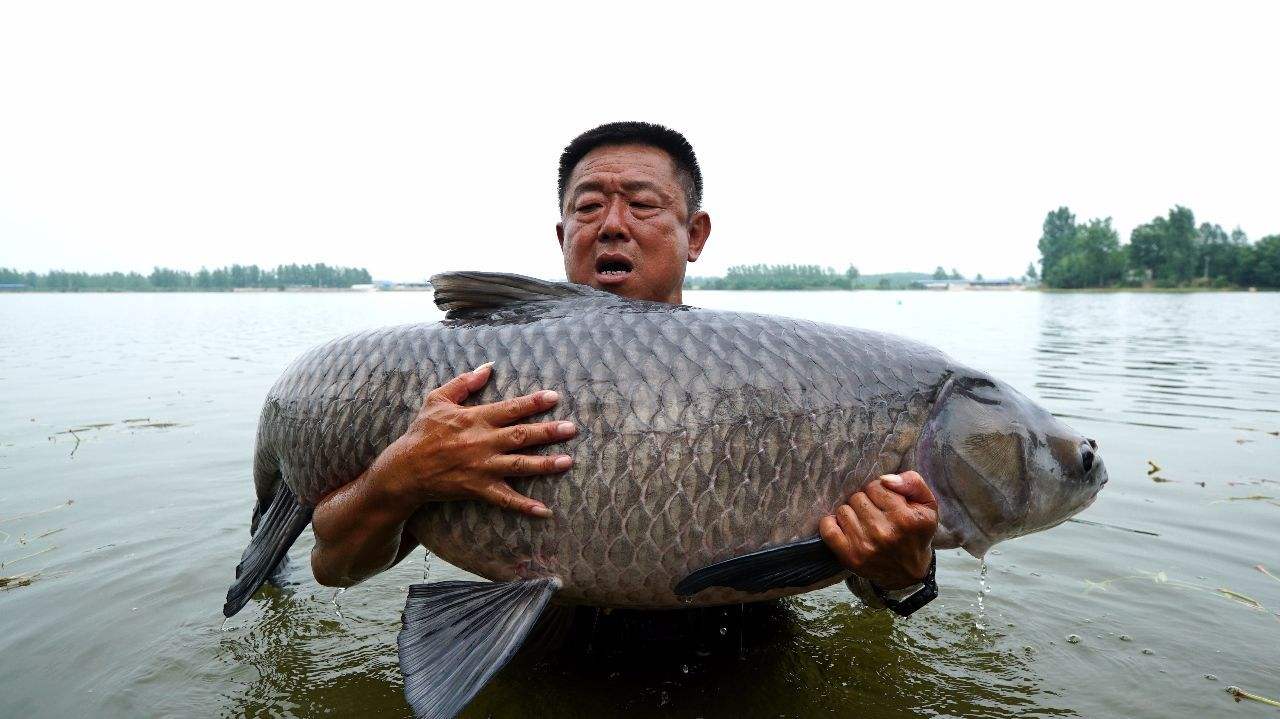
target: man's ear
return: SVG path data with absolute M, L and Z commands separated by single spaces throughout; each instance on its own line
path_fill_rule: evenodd
M 563 222 L 558 222 L 556 225 L 556 233 L 558 240 L 559 245 L 563 253 L 564 239 L 564 233 Z
M 698 211 L 689 221 L 688 252 L 687 261 L 692 262 L 697 260 L 704 248 L 711 231 L 711 222 L 709 214 L 704 211 Z

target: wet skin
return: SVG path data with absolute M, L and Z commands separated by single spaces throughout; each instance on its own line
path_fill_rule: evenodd
M 566 422 L 521 423 L 525 419 L 551 409 L 559 399 L 555 391 L 543 391 L 492 404 L 467 407 L 461 404 L 490 379 L 488 365 L 458 376 L 428 394 L 420 412 L 402 437 L 393 442 L 358 479 L 322 498 L 314 510 L 312 565 L 317 582 L 332 586 L 350 586 L 394 565 L 421 544 L 405 525 L 416 510 L 427 502 L 478 499 L 543 519 L 555 511 L 509 487 L 506 477 L 555 475 L 573 466 L 571 456 L 521 454 L 521 450 L 571 439 L 577 428 Z M 679 304 L 686 263 L 698 260 L 711 231 L 710 216 L 704 211 L 689 212 L 686 194 L 670 157 L 662 150 L 642 145 L 601 146 L 586 155 L 571 172 L 556 231 L 568 279 L 625 297 Z M 819 533 L 845 567 L 887 589 L 905 588 L 921 580 L 928 569 L 938 512 L 932 493 L 918 473 L 906 472 L 874 480 L 820 522 Z

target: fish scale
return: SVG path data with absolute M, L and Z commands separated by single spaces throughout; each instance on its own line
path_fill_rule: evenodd
M 427 390 L 492 359 L 493 379 L 472 401 L 480 404 L 548 388 L 560 391 L 563 398 L 549 417 L 576 422 L 580 433 L 561 448 L 575 456 L 574 469 L 559 477 L 513 480 L 518 489 L 554 509 L 555 517 L 538 521 L 472 501 L 431 504 L 416 513 L 410 524 L 422 543 L 455 565 L 498 581 L 552 573 L 564 582 L 557 601 L 631 607 L 679 606 L 671 586 L 694 569 L 738 554 L 812 535 L 819 519 L 867 480 L 898 468 L 917 433 L 899 425 L 921 426 L 950 361 L 928 346 L 871 332 L 783 318 L 594 299 L 548 303 L 538 313 L 402 326 L 349 335 L 314 349 L 294 363 L 268 393 L 259 428 L 256 477 L 260 497 L 270 497 L 280 476 L 307 505 L 351 480 L 408 427 Z M 697 604 L 765 598 L 716 588 L 698 595 Z

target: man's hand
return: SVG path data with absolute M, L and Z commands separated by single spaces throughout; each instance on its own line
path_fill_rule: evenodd
M 465 408 L 460 404 L 489 380 L 492 368 L 488 364 L 459 376 L 429 393 L 406 433 L 388 446 L 358 478 L 328 495 L 317 504 L 312 521 L 316 542 L 312 552 L 312 571 L 321 585 L 350 586 L 391 567 L 419 545 L 417 539 L 406 527 L 407 520 L 423 503 L 460 499 L 482 500 L 536 517 L 552 516 L 547 506 L 517 492 L 504 479 L 508 477 L 552 474 L 569 470 L 573 461 L 566 455 L 544 456 L 512 453 L 518 450 L 568 439 L 577 433 L 571 422 L 516 423 L 553 407 L 559 399 L 557 393 L 545 391 L 491 404 Z
M 573 465 L 569 455 L 511 454 L 517 450 L 570 439 L 578 432 L 573 422 L 553 421 L 528 424 L 514 424 L 528 416 L 549 410 L 559 401 L 556 391 L 544 391 L 487 405 L 465 407 L 460 404 L 489 380 L 491 363 L 457 377 L 429 393 L 421 409 L 404 434 L 384 450 L 370 468 L 385 474 L 391 481 L 390 489 L 414 507 L 427 502 L 462 499 L 477 499 L 542 518 L 552 516 L 548 507 L 515 491 L 504 479 L 508 477 L 544 475 L 563 472 Z
M 937 525 L 937 503 L 931 491 L 917 472 L 909 471 L 899 475 L 884 475 L 850 496 L 847 503 L 839 506 L 834 515 L 825 516 L 819 523 L 819 534 L 845 567 L 885 590 L 901 589 L 922 581 L 928 571 L 932 557 L 931 544 Z

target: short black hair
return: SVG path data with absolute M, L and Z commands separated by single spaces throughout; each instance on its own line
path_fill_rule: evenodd
M 677 179 L 684 188 L 687 210 L 690 216 L 700 209 L 703 187 L 702 175 L 693 147 L 681 133 L 659 124 L 635 121 L 607 123 L 586 131 L 575 138 L 566 146 L 560 157 L 559 166 L 559 204 L 562 210 L 570 176 L 578 163 L 590 152 L 599 147 L 632 144 L 651 146 L 666 152 L 672 159 Z

